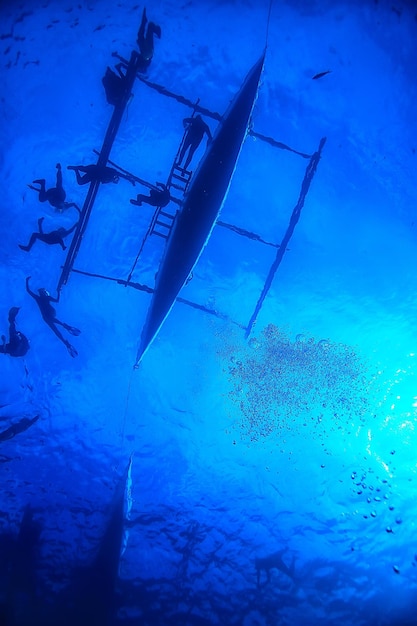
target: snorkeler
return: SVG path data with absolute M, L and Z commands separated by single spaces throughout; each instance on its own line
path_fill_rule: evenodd
M 183 169 L 187 170 L 195 152 L 199 146 L 203 138 L 204 134 L 207 134 L 208 140 L 208 144 L 212 139 L 211 132 L 207 124 L 203 120 L 201 116 L 197 115 L 196 117 L 184 118 L 183 123 L 184 127 L 187 131 L 177 164 L 179 167 L 188 148 L 189 152 Z
M 72 207 L 75 207 L 79 210 L 78 206 L 74 203 L 65 202 L 66 193 L 63 187 L 61 165 L 59 162 L 56 166 L 57 170 L 56 187 L 45 190 L 45 179 L 38 179 L 33 181 L 34 185 L 29 183 L 28 187 L 38 193 L 40 202 L 44 202 L 48 201 L 56 210 L 61 212 Z M 39 185 L 39 188 L 35 187 L 34 183 Z
M 161 37 L 161 27 L 153 22 L 147 23 L 146 8 L 143 9 L 141 24 L 138 31 L 137 42 L 140 52 L 140 63 L 139 72 L 146 72 L 152 60 L 154 52 L 154 34 L 160 39 Z
M 65 247 L 64 238 L 73 232 L 76 228 L 78 224 L 78 221 L 68 230 L 62 227 L 59 228 L 48 233 L 43 232 L 42 224 L 44 219 L 42 216 L 38 221 L 39 232 L 34 232 L 31 236 L 29 242 L 26 246 L 21 244 L 18 244 L 21 249 L 25 251 L 30 251 L 35 242 L 39 240 L 49 245 L 60 244 L 63 250 L 67 249 Z
M 78 185 L 84 185 L 96 181 L 104 184 L 107 183 L 118 183 L 120 178 L 128 179 L 134 186 L 135 181 L 128 175 L 122 173 L 110 167 L 95 164 L 91 164 L 86 166 L 79 165 L 75 166 L 67 166 L 67 169 L 75 171 Z
M 131 198 L 130 203 L 137 206 L 141 206 L 143 202 L 153 206 L 163 208 L 170 202 L 170 194 L 168 189 L 166 185 L 160 182 L 156 182 L 156 187 L 151 188 L 149 195 L 147 196 L 143 194 L 138 194 L 136 200 L 132 199 Z M 160 189 L 156 188 L 160 186 Z
M 20 357 L 26 354 L 30 347 L 29 342 L 25 335 L 16 329 L 15 319 L 19 311 L 20 307 L 12 307 L 9 311 L 8 317 L 9 325 L 9 342 L 6 344 L 6 337 L 2 334 L 2 345 L 0 345 L 0 353 L 7 354 L 13 357 Z
M 26 278 L 26 291 L 34 298 L 38 305 L 43 319 L 59 339 L 63 342 L 71 356 L 74 357 L 78 354 L 75 348 L 63 336 L 56 326 L 57 324 L 63 326 L 71 335 L 78 336 L 81 331 L 57 319 L 55 309 L 51 304 L 51 302 L 59 302 L 58 298 L 53 298 L 45 288 L 40 288 L 37 295 L 30 289 L 29 284 L 30 276 Z
M 115 67 L 118 73 L 117 75 L 108 65 L 106 71 L 106 72 L 102 80 L 106 95 L 106 99 L 108 103 L 115 106 L 119 104 L 125 92 L 126 78 L 122 71 L 122 67 L 126 67 L 122 63 L 118 63 Z

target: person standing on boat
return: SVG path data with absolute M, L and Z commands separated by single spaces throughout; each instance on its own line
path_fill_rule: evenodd
M 199 146 L 203 138 L 204 134 L 207 134 L 208 140 L 208 144 L 212 141 L 212 137 L 210 129 L 206 123 L 205 123 L 200 115 L 184 119 L 183 122 L 184 127 L 187 131 L 184 140 L 179 157 L 177 165 L 180 166 L 184 158 L 186 151 L 189 150 L 187 158 L 184 165 L 184 170 L 187 170 L 195 152 Z
M 24 334 L 17 330 L 15 320 L 20 308 L 21 307 L 12 307 L 9 311 L 8 319 L 9 323 L 9 342 L 6 344 L 6 337 L 2 334 L 2 345 L 0 345 L 0 353 L 7 354 L 13 357 L 20 357 L 25 355 L 30 348 L 28 340 Z
M 151 188 L 148 196 L 142 194 L 138 194 L 136 200 L 132 199 L 131 198 L 130 203 L 137 206 L 141 206 L 143 202 L 152 206 L 163 208 L 169 204 L 170 200 L 170 195 L 169 191 L 167 187 L 164 183 L 157 182 L 155 187 Z M 156 188 L 160 186 L 160 189 Z
M 70 356 L 74 357 L 78 354 L 76 350 L 62 334 L 56 326 L 59 325 L 65 328 L 71 335 L 78 336 L 81 331 L 57 319 L 55 309 L 51 304 L 51 302 L 59 302 L 58 298 L 53 298 L 45 288 L 40 288 L 37 295 L 30 289 L 29 284 L 30 276 L 26 278 L 26 290 L 35 300 L 40 310 L 43 319 L 55 334 L 64 344 L 69 352 Z
M 139 64 L 138 71 L 144 73 L 148 68 L 152 60 L 154 52 L 154 34 L 160 39 L 161 37 L 161 27 L 153 22 L 147 23 L 146 8 L 143 9 L 141 24 L 138 31 L 137 42 L 140 52 Z
M 128 179 L 134 186 L 135 182 L 132 177 L 116 170 L 110 167 L 96 164 L 92 164 L 85 166 L 80 165 L 74 166 L 67 166 L 67 169 L 75 171 L 78 185 L 84 185 L 96 181 L 104 184 L 107 183 L 118 183 L 120 178 Z
M 28 185 L 29 188 L 39 193 L 39 201 L 44 202 L 48 201 L 57 211 L 61 212 L 72 207 L 79 208 L 75 203 L 71 202 L 72 203 L 65 202 L 66 193 L 63 187 L 61 165 L 59 162 L 56 166 L 57 171 L 56 182 L 56 187 L 45 190 L 45 179 L 40 179 L 34 180 L 32 185 Z M 34 186 L 34 184 L 38 184 L 39 188 Z
M 44 233 L 42 225 L 44 219 L 42 216 L 38 221 L 39 232 L 34 232 L 31 236 L 29 242 L 26 246 L 21 244 L 18 244 L 21 249 L 25 251 L 30 251 L 35 242 L 38 240 L 50 245 L 57 244 L 61 245 L 62 249 L 65 250 L 66 248 L 64 241 L 64 238 L 73 232 L 76 228 L 78 224 L 78 221 L 68 230 L 62 227 L 52 231 L 48 233 Z

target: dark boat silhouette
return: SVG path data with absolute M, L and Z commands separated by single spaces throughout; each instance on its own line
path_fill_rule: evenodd
M 256 99 L 265 56 L 265 51 L 250 71 L 219 125 L 192 179 L 180 210 L 175 220 L 156 276 L 155 287 L 142 333 L 135 364 L 136 368 L 170 312 L 181 289 L 187 281 L 207 244 L 224 203 L 244 140 L 247 134 L 252 112 Z

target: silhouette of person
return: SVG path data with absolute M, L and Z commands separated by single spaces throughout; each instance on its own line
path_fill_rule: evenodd
M 78 354 L 76 350 L 62 334 L 56 326 L 59 325 L 65 328 L 71 335 L 78 336 L 81 331 L 57 319 L 55 309 L 51 304 L 51 302 L 59 302 L 58 298 L 53 298 L 45 288 L 40 288 L 37 295 L 30 289 L 29 284 L 30 276 L 26 278 L 26 290 L 35 300 L 40 310 L 43 319 L 59 339 L 63 342 L 71 356 L 74 357 Z
M 203 138 L 204 134 L 207 134 L 208 140 L 208 144 L 212 139 L 211 132 L 207 124 L 203 120 L 199 114 L 195 117 L 185 118 L 183 122 L 184 127 L 187 131 L 179 157 L 177 165 L 180 165 L 184 158 L 186 151 L 189 150 L 187 158 L 184 166 L 184 170 L 187 170 L 195 152 L 199 146 Z
M 64 238 L 73 232 L 76 228 L 78 224 L 78 221 L 68 230 L 62 227 L 59 228 L 48 233 L 43 232 L 42 224 L 44 219 L 42 216 L 38 221 L 39 232 L 34 232 L 31 236 L 29 242 L 26 246 L 21 244 L 18 244 L 21 249 L 25 251 L 30 251 L 35 242 L 39 240 L 49 245 L 60 244 L 63 250 L 67 249 L 65 247 Z
M 157 187 L 151 188 L 149 195 L 147 196 L 143 194 L 138 194 L 136 200 L 132 199 L 131 198 L 130 203 L 137 206 L 141 206 L 143 202 L 152 206 L 164 208 L 170 201 L 170 194 L 168 189 L 166 185 L 158 181 L 156 184 Z M 156 188 L 160 186 L 160 189 Z
M 152 60 L 154 52 L 154 34 L 160 39 L 161 37 L 161 27 L 153 22 L 147 23 L 146 8 L 143 9 L 141 24 L 138 31 L 137 42 L 140 51 L 139 60 L 140 65 L 139 66 L 138 71 L 145 73 Z
M 46 182 L 45 179 L 40 179 L 34 180 L 32 185 L 28 185 L 29 188 L 39 193 L 39 201 L 44 202 L 48 201 L 56 210 L 61 212 L 72 207 L 76 207 L 79 211 L 77 204 L 73 203 L 65 202 L 66 193 L 63 187 L 61 165 L 59 162 L 56 166 L 57 170 L 56 183 L 56 187 L 46 190 L 45 187 Z M 34 186 L 34 184 L 39 184 L 39 188 Z
M 8 354 L 13 357 L 20 357 L 26 354 L 30 347 L 29 342 L 25 335 L 16 329 L 16 325 L 15 320 L 20 308 L 21 307 L 12 307 L 9 311 L 8 317 L 9 325 L 9 342 L 6 344 L 6 337 L 2 334 L 2 345 L 0 345 L 0 353 Z
M 106 95 L 106 99 L 108 103 L 115 106 L 119 104 L 125 92 L 125 76 L 122 71 L 123 64 L 119 62 L 115 67 L 118 73 L 117 75 L 108 65 L 106 71 L 106 72 L 102 80 Z
M 122 173 L 110 167 L 95 164 L 91 164 L 86 166 L 79 165 L 75 166 L 67 166 L 67 169 L 75 171 L 77 182 L 80 185 L 84 185 L 96 181 L 104 184 L 107 183 L 118 183 L 120 178 L 124 178 L 129 181 L 134 185 L 135 183 L 133 179 L 128 175 Z
M 8 440 L 23 432 L 24 432 L 38 420 L 40 416 L 38 415 L 31 419 L 24 417 L 6 429 L 0 432 L 0 442 Z M 0 619 L 0 624 L 4 624 L 3 623 Z

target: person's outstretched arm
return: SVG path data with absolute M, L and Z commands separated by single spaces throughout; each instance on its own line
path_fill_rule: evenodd
M 65 237 L 72 233 L 76 228 L 77 227 L 79 222 L 77 221 L 70 229 L 66 230 L 64 235 L 63 236 Z

